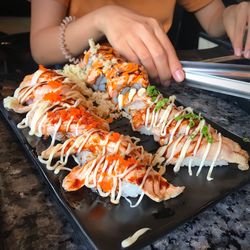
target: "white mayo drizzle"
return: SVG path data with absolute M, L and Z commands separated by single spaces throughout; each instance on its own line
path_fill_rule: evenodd
M 206 120 L 202 119 L 199 124 L 200 132 L 199 130 L 200 134 L 200 135 L 195 146 L 192 156 L 189 161 L 188 168 L 189 175 L 192 176 L 192 162 L 194 157 L 195 157 L 199 147 L 202 140 L 203 135 L 202 134 L 201 130 L 203 127 L 205 123 L 205 121 Z M 198 132 L 197 134 L 194 136 L 197 136 Z
M 123 99 L 124 95 L 123 94 L 119 94 L 118 97 L 118 107 L 120 111 L 123 107 Z
M 61 155 L 60 162 L 65 165 L 67 164 L 69 156 L 74 150 L 74 148 L 78 146 L 79 144 L 80 139 L 81 141 L 81 137 L 78 137 L 71 146 L 66 152 L 64 156 L 64 161 L 63 158 L 64 151 L 65 149 L 68 144 L 68 142 L 65 146 L 61 152 Z
M 141 97 L 145 94 L 146 90 L 145 88 L 140 88 L 137 93 L 139 97 Z
M 110 195 L 111 202 L 116 204 L 119 203 L 120 198 L 122 193 L 122 178 L 131 171 L 133 171 L 137 166 L 136 164 L 129 168 L 126 168 L 120 175 L 116 172 L 119 165 L 120 164 L 119 160 L 114 160 L 111 164 L 105 159 L 106 157 L 103 152 L 102 155 L 94 160 L 93 161 L 90 166 L 88 165 L 82 168 L 78 174 L 78 178 L 82 180 L 84 179 L 84 185 L 89 188 L 96 188 L 101 196 L 106 197 Z M 106 172 L 112 180 L 112 189 L 108 192 L 104 192 L 99 184 L 103 179 L 103 173 Z M 146 170 L 139 188 L 142 189 L 151 170 L 152 170 L 152 166 Z M 129 202 L 131 207 L 135 207 L 139 205 L 143 197 L 144 194 L 143 191 L 135 205 Z M 98 173 L 101 173 L 98 178 L 97 177 Z M 112 173 L 115 172 L 115 174 Z
M 150 110 L 153 105 L 158 102 L 161 97 L 161 95 L 158 95 L 155 101 L 151 103 L 151 106 L 150 104 L 146 111 L 145 126 L 145 128 L 150 129 L 150 128 L 154 122 L 155 109 L 153 109 L 151 117 L 151 122 L 149 126 L 148 124 L 150 116 Z
M 185 135 L 188 135 L 191 127 L 189 126 L 186 127 Z
M 30 127 L 29 135 L 35 135 L 36 133 L 37 124 L 38 122 L 44 114 L 45 114 L 48 107 L 48 103 L 46 102 L 42 102 L 38 107 L 35 112 L 32 119 L 31 118 Z
M 117 175 L 117 177 L 122 178 L 128 174 L 136 168 L 137 166 L 135 163 L 134 165 L 129 168 L 128 168 L 122 173 Z
M 137 231 L 131 236 L 130 236 L 121 242 L 121 246 L 124 248 L 128 247 L 137 241 L 138 238 L 142 235 L 149 230 L 152 230 L 149 228 L 143 228 L 141 229 L 140 229 Z
M 51 138 L 51 143 L 49 147 L 49 148 L 53 146 L 55 142 L 57 133 L 62 123 L 61 117 L 58 122 L 54 127 L 54 129 L 53 133 L 51 137 L 52 139 Z
M 56 152 L 57 151 L 57 147 L 54 147 L 52 150 L 50 155 L 49 156 L 48 160 L 45 160 L 41 157 L 43 156 L 38 156 L 39 161 L 44 164 L 46 164 L 46 166 L 48 170 L 52 170 L 52 171 L 56 169 L 59 165 L 61 163 L 57 162 L 53 165 L 51 165 L 52 159 L 53 161 L 53 156 Z
M 32 86 L 36 84 L 38 80 L 42 73 L 44 73 L 44 70 L 39 70 L 41 69 L 37 70 L 34 74 L 30 83 L 31 86 L 32 84 Z
M 167 134 L 167 129 L 169 126 L 173 121 L 173 119 L 174 121 L 176 117 L 182 114 L 183 110 L 182 110 L 178 112 L 177 113 L 173 118 L 168 121 L 166 125 L 161 127 L 160 134 L 162 136 L 166 136 Z M 178 124 L 177 122 L 176 126 Z
M 176 148 L 179 143 L 184 136 L 185 135 L 183 135 L 179 136 L 179 137 L 175 142 L 172 149 L 170 157 L 168 158 L 164 164 L 165 167 L 172 159 L 174 157 L 175 151 Z M 170 145 L 169 143 L 168 145 Z
M 148 166 L 148 169 L 147 169 L 142 181 L 139 187 L 142 191 L 143 189 L 143 187 L 149 174 L 153 167 L 152 164 L 149 168 Z M 126 198 L 126 199 L 129 203 L 131 208 L 137 207 L 140 203 L 143 198 L 144 194 L 144 192 L 142 192 L 139 198 L 135 204 L 133 206 L 132 203 L 129 198 Z
M 61 151 L 60 158 L 60 163 L 66 165 L 67 163 L 69 152 L 73 149 L 73 147 L 69 147 L 69 148 L 66 152 L 65 154 L 65 149 L 73 140 L 73 138 L 71 138 L 69 139 L 63 143 L 59 149 L 57 150 L 60 151 Z M 75 142 L 76 141 L 74 141 L 73 146 Z
M 211 143 L 207 142 L 207 145 L 205 151 L 201 160 L 201 162 L 197 172 L 196 175 L 197 176 L 199 175 L 201 171 L 207 156 L 211 147 Z M 208 127 L 208 133 L 210 130 L 210 124 Z
M 164 111 L 161 117 L 161 119 L 160 119 L 158 124 L 156 124 L 156 127 L 162 126 L 160 127 L 162 128 L 166 125 L 167 121 L 167 120 L 171 112 L 174 105 L 173 103 L 170 103 Z M 162 132 L 162 129 L 161 130 Z
M 211 165 L 210 166 L 207 177 L 208 182 L 209 181 L 213 180 L 213 178 L 211 178 L 211 175 L 216 161 L 219 155 L 221 150 L 222 140 L 221 133 L 218 134 L 219 140 L 217 150 L 215 154 Z
M 158 149 L 154 156 L 152 164 L 153 166 L 162 164 L 163 161 L 165 161 L 165 157 L 162 157 L 166 151 L 166 150 L 168 147 L 168 145 L 163 145 L 165 146 L 162 146 L 159 148 Z
M 83 150 L 82 149 L 89 139 L 92 134 L 94 133 L 98 133 L 99 131 L 100 130 L 92 129 L 88 131 L 87 132 L 87 133 L 85 131 L 84 133 L 80 138 L 84 140 L 82 142 L 80 141 L 79 143 L 80 145 L 77 151 L 77 153 L 79 153 Z M 86 136 L 85 133 L 88 134 Z
M 51 151 L 48 157 L 48 160 L 44 160 L 42 156 L 43 155 L 39 156 L 39 160 L 46 165 L 49 170 L 53 170 L 60 165 L 62 167 L 67 164 L 69 156 L 73 154 L 82 152 L 84 146 L 90 138 L 90 136 L 101 131 L 97 129 L 92 129 L 88 131 L 83 131 L 82 135 L 75 138 L 70 138 L 62 144 L 57 144 Z M 136 146 L 135 144 L 132 148 L 130 140 L 127 140 L 128 137 L 121 136 L 117 143 L 109 142 L 109 137 L 113 134 L 110 131 L 107 135 L 104 141 L 100 141 L 99 145 L 100 144 L 105 150 L 102 150 L 102 156 L 106 154 L 106 147 L 108 152 L 114 153 L 118 152 L 122 142 L 123 141 L 127 143 L 127 147 L 125 147 L 125 155 L 129 154 L 133 149 L 142 151 L 137 160 L 139 160 L 144 157 L 143 155 L 144 151 L 141 150 L 141 146 Z M 116 176 L 122 178 L 136 167 L 135 165 L 125 170 L 122 174 Z M 51 163 L 57 152 L 60 152 L 60 158 L 52 167 Z M 120 162 L 115 161 L 113 166 L 111 165 L 109 168 L 109 173 L 110 175 L 114 166 L 115 170 Z M 71 143 L 72 143 L 70 147 L 65 151 L 66 147 Z M 75 160 L 79 165 L 79 163 L 76 157 Z M 105 167 L 102 171 L 106 171 Z M 112 147 L 109 146 L 111 143 Z
M 174 172 L 178 172 L 180 169 L 182 163 L 186 155 L 188 149 L 192 140 L 192 139 L 189 135 L 183 146 L 179 157 L 174 167 Z M 200 121 L 199 125 L 198 125 L 193 133 L 196 135 L 200 130 L 203 123 L 201 122 Z
M 157 99 L 148 107 L 146 111 L 145 126 L 148 130 L 152 129 L 154 127 L 160 128 L 160 136 L 165 136 L 166 134 L 167 127 L 170 125 L 174 118 L 169 121 L 167 121 L 170 114 L 174 106 L 175 96 L 173 96 L 169 97 L 169 103 L 166 109 L 164 110 L 162 115 L 159 114 L 162 112 L 160 111 L 163 109 L 160 109 L 156 112 L 154 108 L 153 111 L 150 112 L 150 110 L 153 104 L 157 103 L 161 97 L 161 95 L 158 95 Z M 151 116 L 151 120 L 151 121 L 149 125 L 147 124 Z M 160 115 L 160 118 L 159 120 L 159 115 Z M 182 112 L 181 110 L 180 113 Z
M 170 134 L 169 142 L 167 143 L 171 143 L 173 140 L 175 134 L 177 130 L 181 124 L 183 120 L 184 119 L 180 119 L 176 124 L 174 128 L 172 130 Z M 182 111 L 177 114 L 179 115 L 175 115 L 173 119 L 172 120 L 174 119 L 183 113 L 184 114 L 188 113 L 186 112 L 191 113 L 192 111 L 192 109 L 188 107 L 182 110 Z
M 73 115 L 68 122 L 66 126 L 66 132 L 68 132 L 71 124 L 74 118 Z
M 134 88 L 131 88 L 129 92 L 128 101 L 128 103 L 130 103 L 134 97 L 137 92 L 138 91 Z
M 32 76 L 32 78 L 29 84 L 31 86 L 32 86 L 36 85 L 39 78 L 44 71 L 42 70 L 37 70 Z M 19 93 L 23 88 L 19 88 L 21 89 L 18 89 L 18 91 L 15 91 L 14 97 L 18 98 L 20 100 L 18 97 Z M 24 91 L 25 93 L 22 94 L 25 94 L 26 93 L 26 90 Z M 24 88 L 26 87 L 28 86 L 24 86 Z M 28 87 L 27 90 L 29 89 Z
M 183 120 L 182 118 L 181 120 L 177 121 L 177 122 L 174 128 L 173 129 L 170 134 L 169 142 L 167 143 L 172 143 L 172 142 L 174 138 L 174 136 L 177 130 L 181 124 Z
M 129 198 L 125 197 L 124 197 L 130 205 L 131 208 L 137 207 L 140 203 L 144 196 L 144 193 L 142 192 L 139 198 L 135 204 L 133 205 L 131 200 Z
M 46 85 L 46 81 L 44 81 L 40 83 L 38 83 L 38 80 L 42 73 L 44 73 L 45 72 L 41 70 L 37 70 L 33 75 L 30 84 L 29 82 L 29 86 L 25 86 L 21 87 L 17 93 L 16 94 L 18 97 L 19 102 L 21 103 L 25 102 L 27 97 L 36 89 L 40 86 L 45 85 Z M 52 78 L 51 77 L 51 81 L 53 81 L 62 78 L 62 76 L 56 76 Z M 22 93 L 21 91 L 25 88 L 26 88 Z
M 24 103 L 29 95 L 38 87 L 44 84 L 45 83 L 41 83 L 33 86 L 29 86 L 27 87 L 25 86 L 24 88 L 20 88 L 20 91 L 18 96 L 18 100 L 20 103 Z M 27 88 L 23 91 L 21 91 L 25 88 Z
M 35 134 L 39 137 L 42 137 L 43 133 L 42 134 L 43 130 L 42 132 L 42 126 L 45 121 L 47 118 L 47 112 L 43 117 L 38 125 L 37 131 L 39 131 Z

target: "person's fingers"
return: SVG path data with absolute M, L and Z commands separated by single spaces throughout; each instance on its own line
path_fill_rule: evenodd
M 112 47 L 116 50 L 120 52 L 118 53 L 129 61 L 139 64 L 140 62 L 139 58 L 127 42 L 128 41 L 123 40 L 118 43 L 117 42 L 113 44 L 111 42 Z
M 155 80 L 158 78 L 158 73 L 152 57 L 150 52 L 142 40 L 138 37 L 136 37 L 134 36 L 127 40 L 130 47 L 137 56 L 139 60 L 140 63 L 143 64 L 143 65 L 147 71 L 150 77 Z
M 156 68 L 156 71 L 159 77 L 162 84 L 167 85 L 169 84 L 169 81 L 171 77 L 171 73 L 169 69 L 168 61 L 166 52 L 159 41 L 155 35 L 153 28 L 149 25 L 145 25 L 147 26 L 144 26 L 142 30 L 141 29 L 140 37 L 145 46 L 149 52 L 153 62 Z
M 244 49 L 244 57 L 248 59 L 250 59 L 250 5 L 249 3 L 248 10 L 248 24 L 247 37 Z
M 172 44 L 163 30 L 160 27 L 155 29 L 155 33 L 161 43 L 167 54 L 168 62 L 171 73 L 173 77 L 177 82 L 181 82 L 184 80 L 185 76 L 182 66 L 177 56 L 174 48 Z
M 235 55 L 237 56 L 241 56 L 243 45 L 243 40 L 245 32 L 245 29 L 247 25 L 247 23 L 248 9 L 247 11 L 248 4 L 247 2 L 243 2 L 237 6 L 238 9 L 236 15 L 236 20 L 234 30 L 234 34 L 232 42 L 234 50 Z

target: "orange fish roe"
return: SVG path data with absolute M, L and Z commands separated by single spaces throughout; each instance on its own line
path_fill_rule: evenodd
M 116 142 L 120 139 L 121 135 L 119 133 L 115 132 L 114 132 L 110 135 L 109 139 L 110 141 L 115 142 Z
M 49 81 L 48 84 L 51 88 L 58 88 L 62 86 L 62 83 L 59 81 Z
M 50 123 L 54 124 L 58 122 L 61 118 L 62 122 L 72 120 L 70 121 L 74 124 L 85 125 L 86 130 L 87 129 L 96 128 L 100 127 L 101 123 L 101 119 L 99 120 L 95 119 L 95 117 L 94 117 L 82 107 L 69 107 L 71 108 L 52 111 L 48 112 L 48 116 Z M 62 125 L 59 130 L 62 129 L 63 131 L 64 127 L 64 126 Z
M 107 118 L 106 120 L 108 123 L 112 123 L 113 122 L 113 118 L 111 117 Z
M 97 151 L 96 146 L 92 145 L 91 144 L 88 148 L 92 153 L 96 153 Z
M 107 176 L 106 177 L 106 173 L 101 174 L 105 177 L 99 182 L 99 184 L 100 186 L 104 192 L 108 192 L 112 189 L 113 183 L 112 179 Z
M 61 95 L 57 93 L 53 92 L 48 92 L 50 93 L 47 93 L 44 95 L 43 100 L 47 101 L 56 102 L 61 101 L 62 99 Z
M 124 172 L 126 169 L 134 165 L 135 164 L 137 164 L 137 162 L 135 158 L 131 157 L 127 159 L 124 159 L 120 154 L 116 154 L 114 155 L 110 155 L 106 157 L 106 161 L 107 160 L 109 164 L 111 164 L 115 161 L 118 161 L 119 159 L 119 166 L 117 168 L 117 172 L 120 173 Z M 114 175 L 117 173 L 113 173 Z

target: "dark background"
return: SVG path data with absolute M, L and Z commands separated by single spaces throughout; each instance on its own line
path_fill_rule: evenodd
M 1 0 L 0 5 L 0 16 L 20 16 L 18 17 L 25 16 L 30 16 L 30 2 L 26 0 Z

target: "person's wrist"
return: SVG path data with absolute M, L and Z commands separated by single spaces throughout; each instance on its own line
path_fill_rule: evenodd
M 107 18 L 109 11 L 110 6 L 106 6 L 98 9 L 93 13 L 93 22 L 96 30 L 100 32 L 100 33 L 104 35 L 105 33 L 106 27 L 107 27 L 106 23 L 108 22 Z

